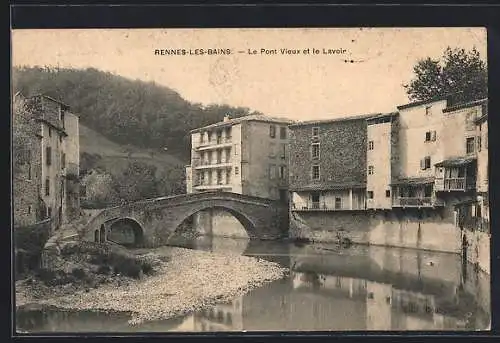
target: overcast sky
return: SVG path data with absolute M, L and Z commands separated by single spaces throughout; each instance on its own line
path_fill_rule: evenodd
M 12 39 L 12 56 L 14 65 L 47 65 L 80 68 L 92 67 L 134 79 L 156 82 L 174 89 L 187 100 L 204 104 L 217 103 L 248 107 L 268 115 L 286 117 L 297 120 L 334 118 L 340 116 L 379 112 L 393 111 L 397 105 L 409 103 L 402 84 L 409 82 L 413 76 L 412 69 L 417 60 L 426 57 L 439 58 L 447 46 L 469 49 L 475 46 L 486 62 L 486 30 L 481 28 L 383 28 L 343 29 L 154 29 L 105 30 L 99 29 L 71 30 L 15 30 Z M 155 49 L 183 49 L 232 49 L 231 55 L 173 56 L 154 54 Z M 263 48 L 278 50 L 276 55 L 252 55 L 237 52 Z M 312 49 L 344 49 L 346 53 L 330 55 L 313 54 Z M 280 48 L 297 49 L 301 51 L 300 55 L 280 55 Z M 309 54 L 301 53 L 306 48 L 311 49 Z M 346 59 L 356 63 L 344 63 Z

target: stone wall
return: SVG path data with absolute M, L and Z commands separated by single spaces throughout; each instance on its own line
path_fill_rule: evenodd
M 299 218 L 300 225 L 293 225 L 302 228 L 291 231 L 290 238 L 305 238 L 320 242 L 337 242 L 339 238 L 347 238 L 355 243 L 420 249 L 438 251 L 459 253 L 461 248 L 460 230 L 455 227 L 452 214 L 449 210 L 441 209 L 442 210 L 410 211 L 412 210 L 398 211 L 372 212 L 359 211 L 325 212 L 297 212 L 293 215 Z
M 313 185 L 323 189 L 332 184 L 358 183 L 362 184 L 366 183 L 366 179 L 367 127 L 365 118 L 360 119 L 343 120 L 296 126 L 291 126 L 290 141 L 290 177 L 289 181 L 291 189 L 298 189 Z M 313 159 L 311 155 L 311 143 L 320 143 L 320 159 Z M 311 169 L 313 164 L 320 166 L 320 180 L 311 180 Z M 312 127 L 319 127 L 319 134 L 316 140 L 312 135 Z
M 491 259 L 490 249 L 491 241 L 491 235 L 480 231 L 473 231 L 465 229 L 463 232 L 468 244 L 467 255 L 467 259 L 470 263 L 475 264 L 484 272 L 491 275 L 490 263 Z

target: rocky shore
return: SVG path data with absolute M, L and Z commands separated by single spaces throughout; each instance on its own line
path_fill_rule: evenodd
M 276 263 L 245 256 L 206 252 L 173 247 L 168 249 L 167 256 L 155 269 L 155 273 L 136 280 L 120 277 L 114 278 L 111 282 L 103 283 L 93 288 L 80 289 L 78 287 L 63 291 L 58 286 L 52 291 L 45 289 L 40 293 L 47 293 L 43 296 L 32 297 L 34 286 L 21 283 L 16 284 L 16 305 L 20 306 L 24 304 L 33 303 L 74 310 L 87 310 L 114 311 L 131 313 L 130 324 L 134 325 L 149 320 L 158 320 L 170 318 L 208 307 L 216 303 L 230 300 L 268 282 L 284 277 L 287 271 Z

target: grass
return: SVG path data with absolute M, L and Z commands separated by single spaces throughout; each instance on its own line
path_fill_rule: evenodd
M 158 169 L 158 173 L 174 167 L 183 167 L 188 162 L 181 158 L 165 152 L 156 151 L 151 155 L 152 150 L 150 149 L 135 147 L 129 147 L 131 153 L 130 158 L 126 146 L 114 142 L 110 140 L 96 131 L 84 125 L 80 124 L 79 131 L 80 129 L 80 154 L 87 153 L 91 155 L 97 155 L 101 156 L 97 166 L 101 167 L 113 174 L 118 173 L 125 169 L 128 163 L 133 161 L 137 161 L 155 165 Z

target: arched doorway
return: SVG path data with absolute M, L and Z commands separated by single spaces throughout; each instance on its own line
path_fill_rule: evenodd
M 143 245 L 144 241 L 144 236 L 143 229 L 139 223 L 135 220 L 131 218 L 123 218 L 115 221 L 111 224 L 107 239 L 112 242 L 129 247 L 138 247 Z
M 105 226 L 103 225 L 101 225 L 99 232 L 100 232 L 99 236 L 99 240 L 102 244 L 103 243 L 106 241 L 106 235 Z

